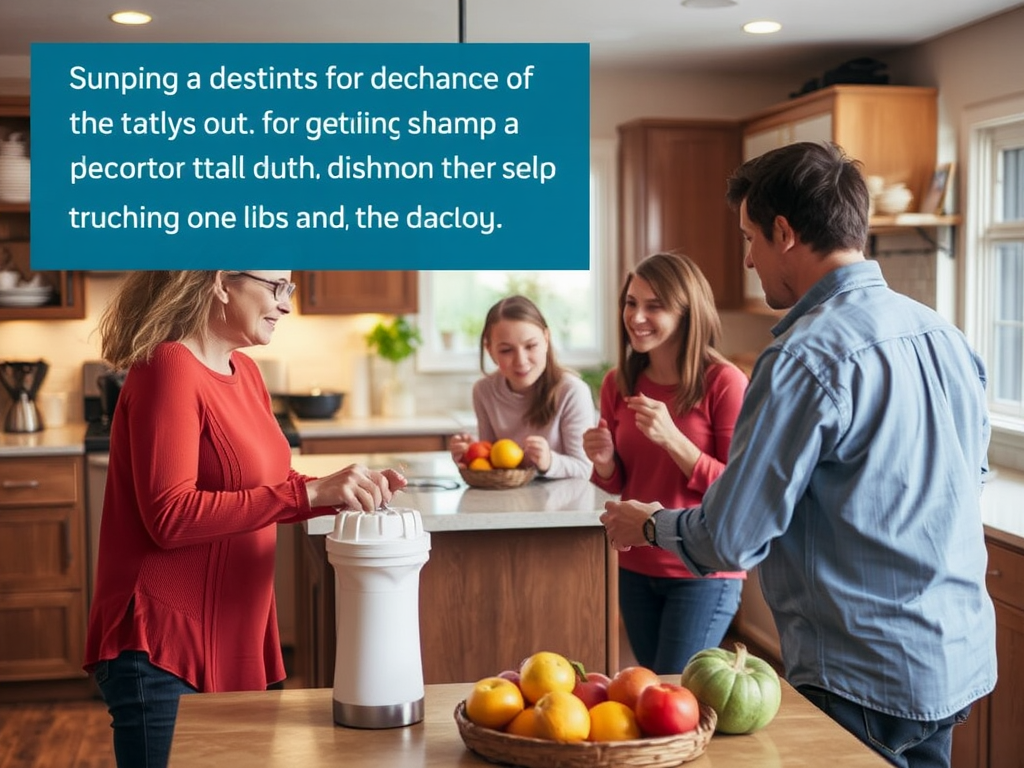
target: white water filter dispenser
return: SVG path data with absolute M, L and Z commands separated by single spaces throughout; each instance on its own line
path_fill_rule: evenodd
M 419 629 L 419 573 L 429 557 L 430 535 L 424 530 L 418 510 L 393 508 L 372 512 L 344 512 L 337 514 L 334 531 L 326 539 L 327 555 L 335 571 L 337 644 L 333 696 L 334 722 L 340 725 L 359 728 L 388 728 L 410 725 L 424 719 L 424 692 Z

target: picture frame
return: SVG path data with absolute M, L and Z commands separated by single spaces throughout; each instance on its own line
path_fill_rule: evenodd
M 919 209 L 921 213 L 941 215 L 946 212 L 947 199 L 952 183 L 955 166 L 953 162 L 938 165 L 933 175 L 932 180 L 923 198 Z

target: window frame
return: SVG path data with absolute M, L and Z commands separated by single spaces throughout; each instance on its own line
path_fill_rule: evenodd
M 1001 222 L 994 207 L 998 152 L 1011 139 L 1016 146 L 1016 137 L 1024 137 L 1024 93 L 993 102 L 967 107 L 963 112 L 961 138 L 961 157 L 966 158 L 964 185 L 966 203 L 962 239 L 964 257 L 959 271 L 960 281 L 961 322 L 967 337 L 991 370 L 995 343 L 992 310 L 995 300 L 995 266 L 993 255 L 993 244 L 1024 239 L 1024 221 Z M 990 375 L 987 395 L 993 431 L 992 445 L 994 460 L 1024 468 L 1024 402 L 1012 406 L 995 401 Z
M 617 217 L 616 143 L 611 139 L 590 139 L 590 161 L 591 177 L 594 181 L 591 191 L 594 209 L 599 212 L 597 220 L 591 222 L 592 247 L 591 251 L 596 331 L 594 348 L 583 350 L 556 350 L 559 362 L 567 367 L 577 369 L 593 368 L 607 362 L 613 352 L 614 322 L 617 297 L 615 282 L 617 275 L 615 253 Z M 416 371 L 424 373 L 457 373 L 480 372 L 478 347 L 460 351 L 444 350 L 435 342 L 439 337 L 434 327 L 432 271 L 421 271 L 418 282 L 419 324 L 424 340 L 416 354 Z M 494 367 L 487 360 L 488 370 Z

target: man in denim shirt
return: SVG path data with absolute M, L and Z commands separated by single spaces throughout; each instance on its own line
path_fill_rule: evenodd
M 996 674 L 994 611 L 985 586 L 986 555 L 979 499 L 986 470 L 989 433 L 983 364 L 958 330 L 931 310 L 887 288 L 877 263 L 865 260 L 869 196 L 859 168 L 835 146 L 803 143 L 777 149 L 744 164 L 729 181 L 727 199 L 740 212 L 740 226 L 749 247 L 745 265 L 757 270 L 770 307 L 790 310 L 772 331 L 775 339 L 757 360 L 736 428 L 726 469 L 697 508 L 665 511 L 659 503 L 609 502 L 602 518 L 613 547 L 656 545 L 674 551 L 695 573 L 760 568 L 763 589 L 778 626 L 787 678 L 805 696 L 893 764 L 907 768 L 949 768 L 952 726 L 965 719 L 972 702 L 993 690 Z

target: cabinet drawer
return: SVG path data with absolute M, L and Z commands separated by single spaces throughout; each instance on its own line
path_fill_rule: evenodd
M 74 504 L 78 502 L 81 484 L 80 471 L 81 461 L 74 457 L 42 457 L 25 459 L 3 459 L 0 463 L 0 508 L 63 504 Z
M 79 591 L 9 594 L 0 594 L 0 682 L 76 678 L 85 677 L 82 667 L 85 629 L 83 592 Z
M 988 541 L 988 552 L 989 558 L 986 581 L 989 593 L 992 598 L 1014 607 L 1024 610 L 1024 555 L 995 543 Z

